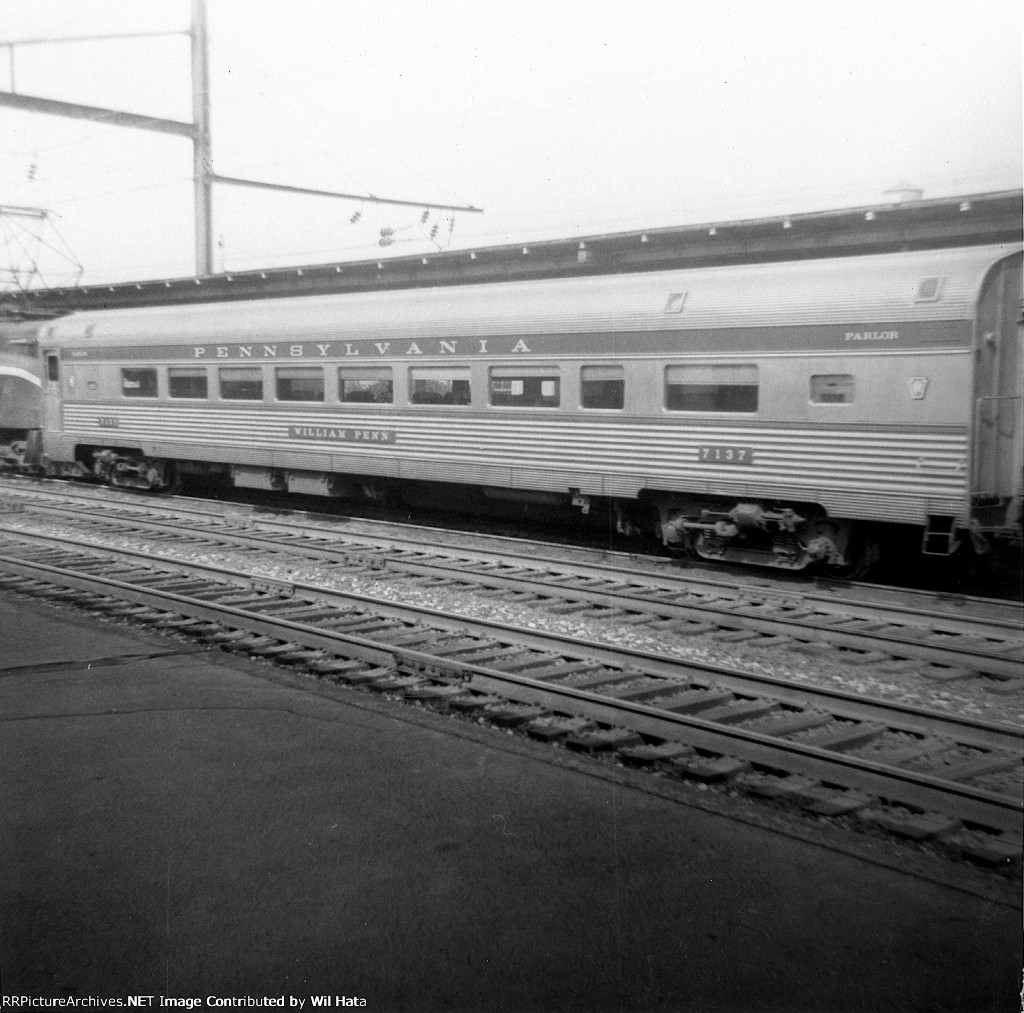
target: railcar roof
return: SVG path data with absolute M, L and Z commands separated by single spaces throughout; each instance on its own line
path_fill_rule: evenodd
M 137 344 L 249 339 L 256 341 L 329 338 L 455 338 L 505 334 L 582 333 L 591 331 L 672 330 L 841 323 L 892 323 L 911 321 L 972 319 L 984 276 L 995 263 L 1020 251 L 1019 243 L 816 260 L 462 286 L 76 313 L 42 327 L 39 336 L 48 345 L 103 345 L 125 341 Z

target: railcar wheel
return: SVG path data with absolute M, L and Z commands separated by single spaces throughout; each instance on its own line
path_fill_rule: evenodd
M 875 539 L 865 535 L 855 535 L 849 542 L 846 555 L 847 561 L 842 564 L 823 563 L 822 568 L 825 574 L 832 578 L 846 580 L 856 580 L 863 579 L 876 565 L 881 557 L 881 547 Z

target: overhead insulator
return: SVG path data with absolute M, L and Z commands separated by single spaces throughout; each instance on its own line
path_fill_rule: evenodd
M 421 224 L 426 222 L 429 217 L 430 213 L 429 209 L 425 209 L 422 213 L 421 218 Z
M 436 238 L 438 232 L 438 228 L 439 228 L 438 224 L 434 224 L 430 231 L 430 238 L 432 239 Z
M 362 216 L 361 210 L 358 210 L 351 215 L 350 219 L 350 223 L 354 224 L 358 222 Z

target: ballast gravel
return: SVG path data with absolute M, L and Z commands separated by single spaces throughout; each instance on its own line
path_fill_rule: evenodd
M 990 681 L 977 676 L 939 684 L 923 675 L 912 662 L 901 671 L 878 672 L 876 666 L 863 664 L 863 655 L 850 654 L 856 661 L 845 660 L 846 651 L 826 645 L 817 651 L 808 651 L 806 645 L 781 642 L 778 638 L 723 639 L 712 630 L 694 635 L 683 635 L 650 623 L 634 624 L 593 612 L 560 616 L 547 611 L 541 602 L 506 602 L 492 595 L 453 585 L 436 586 L 405 580 L 393 571 L 376 571 L 286 557 L 285 553 L 179 544 L 140 534 L 98 534 L 94 527 L 25 513 L 4 515 L 5 529 L 74 538 L 80 546 L 128 550 L 145 554 L 156 561 L 194 563 L 289 583 L 310 585 L 334 591 L 353 593 L 528 630 L 550 632 L 580 641 L 580 653 L 585 656 L 585 642 L 635 650 L 670 658 L 761 674 L 794 683 L 826 688 L 1024 728 L 1024 698 L 990 693 Z

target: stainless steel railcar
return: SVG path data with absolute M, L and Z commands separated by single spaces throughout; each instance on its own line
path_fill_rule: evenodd
M 496 496 L 550 497 L 586 508 L 598 497 L 612 505 L 622 528 L 653 526 L 668 544 L 693 547 L 700 555 L 798 569 L 816 560 L 842 573 L 871 561 L 877 531 L 896 524 L 928 554 L 950 555 L 967 536 L 982 550 L 996 537 L 1020 538 L 1022 469 L 1020 246 L 982 247 L 665 272 L 77 314 L 51 324 L 39 336 L 44 370 L 44 450 L 52 467 L 79 468 L 118 484 L 166 489 L 183 473 L 220 473 L 239 486 L 335 495 L 411 482 L 462 483 Z
M 38 456 L 39 450 L 38 442 L 41 419 L 41 381 L 39 363 L 36 353 L 36 332 L 39 325 L 27 324 L 0 324 L 0 466 L 21 467 L 31 456 Z

